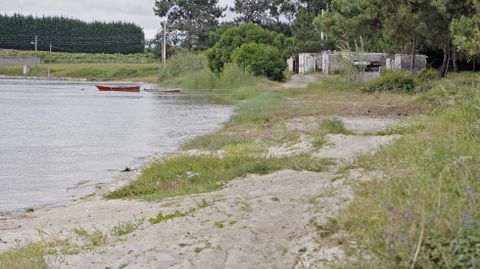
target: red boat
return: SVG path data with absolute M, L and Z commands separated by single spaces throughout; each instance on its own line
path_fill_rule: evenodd
M 110 86 L 96 85 L 96 86 L 99 91 L 113 91 L 130 92 L 140 92 L 140 86 Z

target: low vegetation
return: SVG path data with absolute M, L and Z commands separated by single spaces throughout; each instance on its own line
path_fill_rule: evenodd
M 285 158 L 276 158 L 264 157 L 252 154 L 251 148 L 236 148 L 236 150 L 231 150 L 232 155 L 228 155 L 221 157 L 209 154 L 207 155 L 183 155 L 170 157 L 156 163 L 152 164 L 149 168 L 145 169 L 140 177 L 126 187 L 113 192 L 106 197 L 111 198 L 138 198 L 148 200 L 158 200 L 167 197 L 197 193 L 207 192 L 219 189 L 227 182 L 239 177 L 244 177 L 250 174 L 267 174 L 285 168 L 297 170 L 324 171 L 333 163 L 329 160 L 319 159 L 312 159 L 306 155 L 301 155 Z
M 431 104 L 431 113 L 426 117 L 415 120 L 411 131 L 405 132 L 403 138 L 372 156 L 361 157 L 354 166 L 383 172 L 384 176 L 378 180 L 357 184 L 357 197 L 347 212 L 340 215 L 338 224 L 368 251 L 368 260 L 358 258 L 356 268 L 477 268 L 480 264 L 479 250 L 480 242 L 480 203 L 479 164 L 480 149 L 479 145 L 480 97 L 478 90 L 479 83 L 466 85 L 446 81 L 427 95 Z
M 144 219 L 142 218 L 136 218 L 138 219 L 133 219 L 135 220 L 121 222 L 112 228 L 111 234 L 114 236 L 122 236 L 127 235 L 134 232 L 144 224 Z
M 59 52 L 37 51 L 37 52 L 30 50 L 2 50 L 0 52 L 0 56 L 29 57 L 37 56 L 41 58 L 46 62 L 57 63 L 130 63 L 154 63 L 159 61 L 150 53 L 143 53 L 123 54 L 117 53 L 113 54 L 101 53 L 73 53 Z
M 154 225 L 159 223 L 174 219 L 179 217 L 183 217 L 187 215 L 187 213 L 186 213 L 178 211 L 175 212 L 170 214 L 164 215 L 162 213 L 158 213 L 156 217 L 152 218 L 149 219 L 150 224 Z
M 48 74 L 48 68 L 51 67 L 51 76 L 55 78 L 56 77 L 83 78 L 101 80 L 131 80 L 151 82 L 156 82 L 158 73 L 158 65 L 154 64 L 136 64 L 120 63 L 104 64 L 100 63 L 96 64 L 41 64 L 36 67 L 33 67 L 28 76 L 41 76 L 46 77 Z M 17 65 L 2 65 L 0 68 L 0 75 L 19 76 L 23 76 L 23 66 Z
M 23 247 L 1 253 L 0 254 L 0 269 L 46 269 L 48 268 L 47 264 L 45 260 L 45 256 L 47 253 L 47 249 L 44 244 L 38 243 L 33 243 Z
M 406 71 L 391 71 L 383 72 L 380 77 L 374 80 L 367 85 L 364 89 L 365 92 L 373 93 L 378 92 L 409 93 L 424 92 L 432 89 L 435 84 L 434 82 L 438 79 L 438 71 L 431 69 L 426 69 L 421 72 L 415 75 L 410 72 Z
M 204 92 L 204 94 L 209 95 L 218 99 L 225 98 L 229 98 L 233 100 L 243 100 L 259 93 L 254 87 L 263 80 L 255 76 L 250 72 L 231 63 L 226 65 L 221 73 L 216 74 L 208 69 L 207 59 L 204 55 L 186 52 L 175 54 L 168 62 L 166 68 L 161 68 L 159 76 L 160 84 L 166 86 L 179 87 L 187 89 L 192 89 L 213 90 L 210 92 Z

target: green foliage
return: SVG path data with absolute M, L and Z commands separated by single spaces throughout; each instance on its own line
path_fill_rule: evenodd
M 136 80 L 155 82 L 157 79 L 158 69 L 158 65 L 154 64 L 50 64 L 41 64 L 31 70 L 30 76 L 47 76 L 49 65 L 51 68 L 51 76 L 56 77 L 87 78 L 88 79 L 112 79 L 123 80 L 121 79 Z M 0 74 L 4 75 L 23 76 L 22 70 L 24 66 L 18 65 L 2 65 L 0 68 Z
M 341 118 L 336 117 L 331 118 L 322 120 L 321 124 L 320 125 L 320 129 L 329 134 L 338 134 L 351 135 L 354 133 L 346 128 L 344 123 Z
M 75 229 L 74 230 L 75 234 L 83 241 L 83 246 L 81 247 L 85 250 L 91 250 L 102 246 L 106 244 L 108 237 L 107 235 L 100 230 L 96 228 L 91 231 L 88 230 L 83 228 L 77 228 Z
M 47 269 L 48 267 L 46 262 L 44 258 L 47 252 L 47 248 L 42 244 L 38 243 L 34 243 L 26 246 L 0 253 L 0 269 Z
M 46 62 L 57 63 L 129 63 L 154 63 L 156 60 L 152 54 L 148 53 L 143 53 L 123 54 L 117 53 L 113 54 L 97 53 L 73 53 L 57 52 L 39 51 L 36 53 L 30 50 L 26 51 L 12 50 L 7 50 L 5 51 L 0 51 L 0 56 L 31 57 L 36 55 L 41 58 Z
M 167 17 L 169 23 L 168 28 L 171 33 L 175 33 L 168 36 L 174 36 L 171 41 L 174 45 L 180 43 L 180 46 L 189 50 L 202 50 L 207 48 L 211 45 L 209 42 L 209 33 L 215 30 L 218 24 L 218 21 L 222 16 L 225 9 L 218 5 L 218 0 L 206 0 L 202 1 L 192 0 L 155 0 L 155 15 L 161 17 Z
M 217 222 L 214 222 L 214 227 L 221 229 L 223 229 L 225 225 L 224 226 L 224 222 L 219 221 L 215 221 Z
M 225 92 L 224 95 L 232 94 L 231 97 L 236 100 L 242 100 L 252 95 L 255 95 L 255 91 L 251 87 L 256 85 L 260 80 L 247 70 L 232 63 L 226 64 L 222 72 L 218 74 L 215 74 L 207 68 L 207 60 L 203 54 L 198 54 L 187 52 L 183 52 L 175 55 L 167 62 L 167 68 L 161 68 L 159 77 L 161 85 L 179 87 L 187 89 L 232 89 L 234 93 Z
M 87 23 L 79 20 L 63 17 L 51 17 L 47 16 L 41 17 L 26 16 L 15 14 L 11 16 L 0 14 L 0 48 L 24 50 L 32 50 L 34 46 L 30 43 L 38 36 L 38 50 L 48 51 L 51 43 L 53 51 L 68 52 L 107 53 L 120 53 L 124 54 L 144 52 L 144 34 L 142 28 L 132 23 L 114 22 L 113 23 L 95 22 Z
M 144 222 L 144 218 L 139 218 L 134 220 L 130 221 L 121 222 L 112 228 L 111 234 L 114 236 L 123 236 L 131 233 L 135 231 L 141 226 L 142 226 Z
M 316 171 L 325 171 L 331 163 L 325 160 L 312 159 L 308 156 L 299 155 L 282 158 L 271 158 L 263 157 L 253 154 L 241 152 L 237 150 L 231 152 L 224 157 L 220 157 L 212 155 L 182 155 L 171 157 L 155 163 L 143 171 L 140 177 L 127 186 L 108 195 L 107 197 L 112 199 L 125 198 L 139 198 L 149 200 L 156 200 L 168 197 L 212 191 L 222 187 L 224 183 L 239 177 L 244 177 L 249 174 L 267 174 L 285 168 L 300 170 L 306 169 Z M 170 216 L 160 216 L 152 221 L 163 221 L 172 217 L 178 217 L 177 213 Z
M 246 138 L 238 135 L 230 134 L 214 133 L 216 134 L 210 134 L 194 138 L 182 146 L 182 149 L 186 150 L 193 149 L 201 149 L 213 151 L 220 150 L 228 145 L 235 145 L 244 143 L 248 142 Z
M 281 81 L 285 79 L 285 71 L 288 65 L 278 49 L 270 45 L 250 43 L 249 44 L 245 44 L 233 51 L 231 57 L 232 61 L 238 65 L 246 68 L 256 76 L 264 76 L 272 80 Z
M 402 139 L 378 151 L 375 155 L 362 157 L 355 166 L 375 171 L 380 171 L 384 176 L 380 179 L 358 184 L 356 191 L 357 197 L 348 210 L 339 219 L 340 226 L 345 229 L 357 240 L 362 241 L 369 256 L 364 268 L 477 268 L 480 264 L 479 246 L 480 200 L 480 165 L 479 123 L 480 117 L 480 94 L 477 86 L 446 83 L 433 89 L 428 95 L 429 99 L 434 95 L 440 99 L 427 116 L 418 120 L 425 127 L 411 134 L 404 135 Z M 420 248 L 416 260 L 414 255 L 416 248 Z M 360 256 L 366 256 L 364 251 Z
M 417 85 L 415 77 L 412 73 L 403 71 L 396 71 L 394 72 L 388 72 L 384 73 L 378 78 L 372 81 L 365 90 L 367 92 L 395 92 L 399 93 L 404 92 L 413 92 Z
M 418 86 L 417 87 L 417 91 L 426 91 L 431 90 L 434 86 L 436 81 L 438 80 L 439 76 L 438 70 L 430 68 L 426 68 L 416 75 L 417 82 Z
M 280 51 L 280 56 L 286 61 L 291 55 L 294 45 L 294 41 L 290 38 L 286 38 L 283 34 L 279 34 L 265 29 L 260 26 L 249 23 L 234 27 L 233 27 L 225 31 L 218 42 L 213 47 L 207 51 L 207 56 L 209 64 L 209 68 L 216 73 L 220 73 L 223 69 L 226 63 L 232 62 L 232 54 L 236 48 L 240 48 L 243 44 L 253 43 L 270 45 L 275 47 Z
M 186 216 L 186 213 L 178 211 L 175 212 L 170 214 L 164 215 L 162 213 L 158 213 L 156 217 L 154 218 L 150 218 L 149 221 L 152 225 L 156 224 L 170 220 L 180 217 L 182 217 Z
M 175 77 L 182 75 L 191 74 L 202 70 L 206 68 L 207 64 L 207 59 L 203 55 L 195 53 L 189 52 L 185 52 L 181 53 L 177 53 L 167 61 L 167 66 L 160 69 L 159 79 L 162 81 Z
M 258 96 L 246 102 L 239 105 L 234 116 L 233 116 L 231 120 L 233 124 L 252 123 L 262 124 L 264 123 L 273 122 L 275 119 L 275 113 L 280 109 L 285 108 L 286 101 L 283 97 L 278 94 L 270 93 L 265 93 Z
M 318 16 L 314 19 L 313 23 L 316 29 L 325 33 L 327 42 L 331 44 L 330 46 L 337 49 L 347 46 L 353 48 L 357 48 L 359 42 L 363 42 L 363 48 L 365 52 L 392 52 L 392 43 L 383 37 L 383 24 L 388 14 L 383 11 L 384 5 L 377 5 L 373 0 L 333 0 L 331 3 L 331 10 L 322 16 Z
M 310 12 L 306 11 L 300 11 L 296 16 L 294 23 L 293 21 L 292 29 L 293 35 L 296 41 L 295 51 L 300 53 L 308 52 L 312 52 L 316 53 L 325 49 L 331 48 L 330 44 L 329 44 L 321 39 L 321 30 L 318 30 L 314 25 L 314 19 L 316 15 Z
M 480 13 L 478 13 L 477 18 L 473 17 L 469 17 L 463 16 L 452 21 L 451 28 L 453 39 L 453 43 L 458 50 L 465 53 L 469 59 L 475 59 L 476 57 L 480 57 Z

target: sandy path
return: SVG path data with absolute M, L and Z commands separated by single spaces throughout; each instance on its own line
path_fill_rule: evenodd
M 124 237 L 109 237 L 108 244 L 93 251 L 58 257 L 49 257 L 49 264 L 55 268 L 313 268 L 328 268 L 329 262 L 337 260 L 344 255 L 340 248 L 322 244 L 312 223 L 323 224 L 347 207 L 354 195 L 346 179 L 337 179 L 336 170 L 344 162 L 348 162 L 360 154 L 370 153 L 396 139 L 396 136 L 370 136 L 365 133 L 373 133 L 395 123 L 392 119 L 364 118 L 344 118 L 345 126 L 358 134 L 349 136 L 333 135 L 328 137 L 328 145 L 314 153 L 313 156 L 335 158 L 339 165 L 324 173 L 300 172 L 285 170 L 263 176 L 252 175 L 244 179 L 238 179 L 229 183 L 221 190 L 211 193 L 167 199 L 159 203 L 119 200 L 109 201 L 96 197 L 65 207 L 50 209 L 42 209 L 34 213 L 20 215 L 15 219 L 0 220 L 0 250 L 14 247 L 19 243 L 39 240 L 37 229 L 53 236 L 80 227 L 96 227 L 108 233 L 117 223 L 140 217 L 150 218 L 160 212 L 166 214 L 177 211 L 186 212 L 195 209 L 193 213 L 154 225 L 147 222 L 138 230 Z M 281 155 L 293 154 L 303 150 L 311 150 L 311 139 L 304 134 L 299 144 L 276 148 L 271 151 Z M 321 118 L 308 117 L 291 120 L 285 123 L 290 130 L 305 131 L 320 122 Z M 208 202 L 208 206 L 200 208 L 199 203 L 203 199 Z M 360 180 L 368 175 L 357 174 L 354 180 Z M 125 178 L 119 182 L 126 183 Z
M 307 75 L 300 75 L 296 74 L 298 75 L 293 75 L 288 81 L 282 84 L 284 88 L 299 89 L 306 88 L 310 85 L 309 84 L 313 83 L 317 81 L 317 78 L 313 76 Z

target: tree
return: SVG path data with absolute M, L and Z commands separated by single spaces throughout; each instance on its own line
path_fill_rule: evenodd
M 232 61 L 232 54 L 234 50 L 241 47 L 242 45 L 252 43 L 269 45 L 276 48 L 278 50 L 277 55 L 285 62 L 291 55 L 295 44 L 293 38 L 287 38 L 282 34 L 270 31 L 252 23 L 247 23 L 239 26 L 230 28 L 223 33 L 219 41 L 211 48 L 207 52 L 207 57 L 209 61 L 209 67 L 213 72 L 218 73 L 222 71 L 225 64 Z
M 239 23 L 253 23 L 261 25 L 265 23 L 269 18 L 267 11 L 269 10 L 269 2 L 271 1 L 265 0 L 235 0 L 234 5 L 230 10 L 239 16 L 234 20 Z
M 311 0 L 309 1 L 303 0 L 297 2 L 297 11 L 295 19 L 292 25 L 292 31 L 298 45 L 297 51 L 302 52 L 318 52 L 326 48 L 325 42 L 322 38 L 321 32 L 316 29 L 313 22 L 315 18 L 322 13 L 322 10 L 327 10 L 330 4 L 331 0 Z
M 352 48 L 352 50 L 360 50 L 369 52 L 390 51 L 393 49 L 390 41 L 383 36 L 385 16 L 384 7 L 383 3 L 378 0 L 333 0 L 330 5 L 330 10 L 323 15 L 316 17 L 314 21 L 315 28 L 319 34 L 322 30 L 325 34 L 327 42 L 332 44 L 333 48 Z
M 253 43 L 247 43 L 236 49 L 232 53 L 231 58 L 233 62 L 240 66 L 244 67 L 257 76 L 264 76 L 272 80 L 281 81 L 285 79 L 285 71 L 287 67 L 287 64 L 285 60 L 281 55 L 280 50 L 270 45 Z
M 397 49 L 401 51 L 405 45 L 410 44 L 410 49 L 412 58 L 411 63 L 411 72 L 414 71 L 419 38 L 428 38 L 428 28 L 427 24 L 434 24 L 428 21 L 429 18 L 428 14 L 432 12 L 431 0 L 385 0 L 383 13 L 392 15 L 385 20 L 384 27 L 384 32 L 385 36 L 393 41 Z
M 223 17 L 223 13 L 226 9 L 218 6 L 218 0 L 156 0 L 154 10 L 156 16 L 163 17 L 167 17 L 169 24 L 169 35 L 173 43 L 178 43 L 180 46 L 189 50 L 201 50 L 209 47 L 209 33 L 215 30 L 218 25 L 218 20 Z
M 477 17 L 467 17 L 463 16 L 458 19 L 456 19 L 452 22 L 451 29 L 453 40 L 453 44 L 456 49 L 466 54 L 469 60 L 473 61 L 473 70 L 476 71 L 476 66 L 477 58 L 480 57 L 480 13 L 477 13 Z
M 428 34 L 432 40 L 432 45 L 440 48 L 443 52 L 443 61 L 439 73 L 441 77 L 447 76 L 452 50 L 452 39 L 451 26 L 453 21 L 463 16 L 472 16 L 475 12 L 475 5 L 474 0 L 442 0 L 434 1 L 432 0 L 432 5 L 435 9 L 428 15 L 430 16 L 429 23 L 430 21 Z
M 87 53 L 139 53 L 144 52 L 145 46 L 144 34 L 142 28 L 134 24 L 130 23 L 114 22 L 110 23 L 100 22 L 85 22 L 71 18 L 43 16 L 43 17 L 24 16 L 19 14 L 9 15 L 0 15 L 0 47 L 5 48 L 21 50 L 33 50 L 32 43 L 37 35 L 38 45 L 38 50 L 49 51 L 51 43 L 53 51 L 78 53 L 82 52 Z

